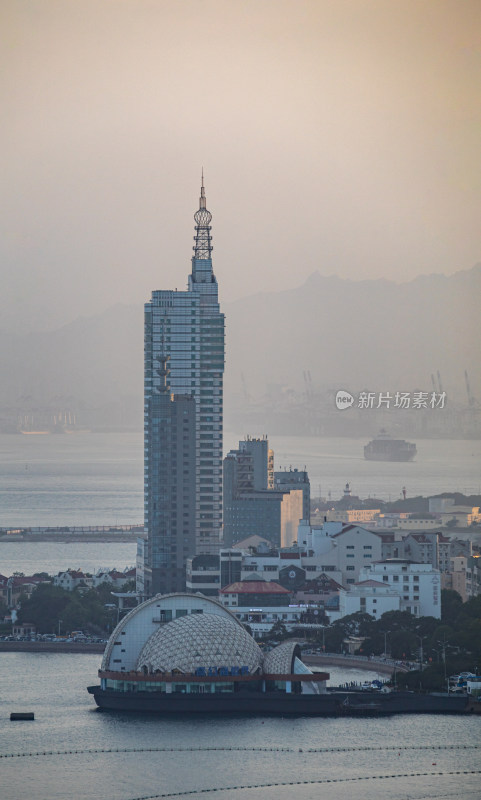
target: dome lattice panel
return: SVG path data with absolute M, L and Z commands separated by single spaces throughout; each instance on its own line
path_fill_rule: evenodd
M 190 614 L 163 625 L 151 635 L 143 647 L 137 660 L 136 669 L 140 670 L 168 672 L 175 670 L 192 674 L 199 667 L 224 667 L 247 666 L 251 675 L 262 666 L 262 652 L 252 637 L 240 626 L 235 622 L 216 614 Z

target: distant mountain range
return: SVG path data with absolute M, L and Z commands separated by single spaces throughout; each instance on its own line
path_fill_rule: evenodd
M 381 280 L 352 281 L 314 273 L 303 285 L 289 291 L 259 293 L 222 306 L 226 316 L 227 349 L 226 362 L 226 413 L 249 397 L 259 402 L 273 385 L 288 386 L 301 393 L 304 389 L 304 373 L 310 372 L 312 387 L 402 391 L 431 390 L 431 375 L 439 370 L 446 393 L 465 401 L 464 369 L 468 369 L 473 393 L 481 396 L 479 368 L 481 349 L 481 263 L 447 277 L 434 274 L 403 283 Z M 80 407 L 107 406 L 127 397 L 132 419 L 141 422 L 143 359 L 143 307 L 117 305 L 98 315 L 79 319 L 55 331 L 18 336 L 3 330 L 0 337 L 0 404 L 10 406 L 74 401 Z
M 479 375 L 481 320 L 480 308 L 481 288 L 481 263 L 448 277 L 435 274 L 398 284 L 383 280 L 355 281 L 323 276 L 316 272 L 301 286 L 289 291 L 258 294 L 240 300 L 226 308 L 229 349 L 228 371 L 230 389 L 237 391 L 241 388 L 240 373 L 244 373 L 247 391 L 257 396 L 268 382 L 279 382 L 302 388 L 304 370 L 310 370 L 314 386 L 360 389 L 395 390 L 431 389 L 431 373 L 439 371 L 445 390 L 464 398 L 464 369 L 470 370 L 473 388 L 480 389 Z

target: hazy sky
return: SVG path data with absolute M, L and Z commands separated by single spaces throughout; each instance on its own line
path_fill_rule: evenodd
M 314 270 L 351 279 L 383 277 L 403 281 L 427 272 L 454 273 L 481 260 L 480 188 L 481 2 L 472 0 L 3 0 L 0 7 L 1 64 L 0 69 L 2 181 L 0 327 L 51 327 L 116 303 L 145 301 L 153 288 L 184 288 L 190 265 L 194 213 L 197 203 L 201 166 L 205 168 L 208 206 L 213 213 L 214 259 L 223 299 L 232 300 L 255 291 L 297 286 Z

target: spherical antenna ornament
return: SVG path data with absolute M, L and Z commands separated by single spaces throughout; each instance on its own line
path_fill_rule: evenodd
M 201 208 L 195 212 L 194 217 L 196 223 L 200 226 L 205 226 L 209 225 L 212 219 L 212 214 L 205 208 Z

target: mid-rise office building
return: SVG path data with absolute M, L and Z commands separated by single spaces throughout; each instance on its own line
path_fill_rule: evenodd
M 205 596 L 214 597 L 218 596 L 220 585 L 219 554 L 201 554 L 188 559 L 186 573 L 186 588 L 188 592 L 194 593 L 199 592 Z
M 219 308 L 217 280 L 212 269 L 211 214 L 207 209 L 203 179 L 199 207 L 194 216 L 195 221 L 194 254 L 186 291 L 156 290 L 145 307 L 144 345 L 145 359 L 144 395 L 146 451 L 149 444 L 152 427 L 151 415 L 158 401 L 153 401 L 160 387 L 161 378 L 156 369 L 156 361 L 163 356 L 169 358 L 170 388 L 174 395 L 191 396 L 194 402 L 195 426 L 195 507 L 194 512 L 195 542 L 189 537 L 181 548 L 188 556 L 216 551 L 219 547 L 222 518 L 222 433 L 223 411 L 224 333 L 224 317 Z M 151 513 L 157 500 L 154 493 L 163 491 L 161 483 L 156 484 L 151 475 L 155 457 L 152 452 L 145 460 L 145 498 L 146 514 L 145 527 L 149 544 L 152 538 Z M 183 471 L 176 473 L 178 492 L 184 478 Z
M 310 483 L 307 470 L 289 469 L 274 472 L 274 488 L 283 491 L 289 491 L 292 489 L 301 489 L 303 494 L 303 519 L 309 521 L 310 519 Z
M 230 451 L 224 460 L 223 472 L 224 478 L 224 544 L 228 547 L 253 535 L 262 536 L 277 546 L 289 546 L 295 541 L 297 534 L 297 526 L 303 514 L 303 491 L 301 485 L 293 484 L 281 490 L 274 489 L 274 453 L 269 448 L 267 438 L 255 439 L 249 437 L 240 443 L 238 449 Z

